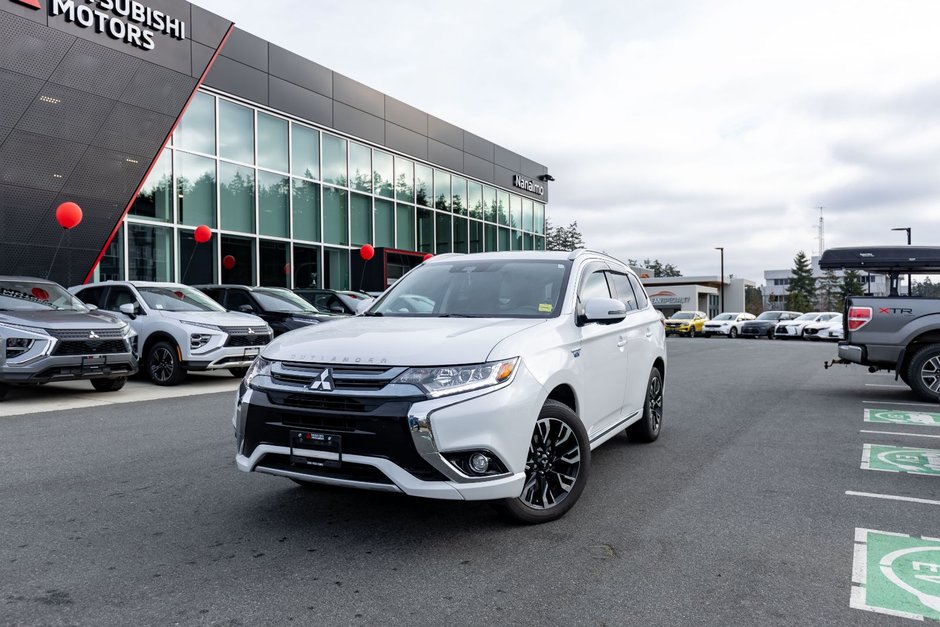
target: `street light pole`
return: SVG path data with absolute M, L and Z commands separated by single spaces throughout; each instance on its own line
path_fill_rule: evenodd
M 890 229 L 893 231 L 906 231 L 907 239 L 907 244 L 909 247 L 912 243 L 911 234 L 911 227 L 898 227 Z M 907 277 L 908 283 L 908 296 L 912 296 L 912 275 L 908 273 Z
M 720 265 L 721 269 L 720 290 L 720 309 L 719 313 L 724 313 L 724 247 L 715 247 L 716 250 L 720 251 L 720 258 L 721 260 Z

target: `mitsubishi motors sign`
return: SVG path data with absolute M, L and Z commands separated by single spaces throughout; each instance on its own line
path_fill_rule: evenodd
M 187 25 L 185 21 L 173 17 L 161 11 L 153 9 L 135 0 L 45 0 L 48 4 L 49 16 L 60 18 L 66 22 L 106 35 L 112 39 L 146 51 L 154 50 L 157 44 L 157 36 L 164 36 L 181 41 L 185 40 L 187 35 Z M 36 9 L 43 8 L 39 0 L 11 0 Z

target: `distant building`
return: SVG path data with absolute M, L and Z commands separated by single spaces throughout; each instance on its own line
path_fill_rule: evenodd
M 720 292 L 722 281 L 719 276 L 671 277 L 647 278 L 643 269 L 635 269 L 647 291 L 654 307 L 668 317 L 680 311 L 703 311 L 711 318 L 724 311 L 731 312 L 745 312 L 745 295 L 747 287 L 756 287 L 758 283 L 745 279 L 724 277 L 724 308 L 721 307 Z
M 786 296 L 792 276 L 792 269 L 781 269 L 777 270 L 764 270 L 765 285 L 762 291 L 763 299 L 763 306 L 765 310 L 781 310 L 786 309 Z M 860 277 L 866 293 L 875 296 L 888 296 L 889 286 L 887 276 L 880 274 L 861 272 Z M 822 280 L 826 273 L 819 268 L 819 256 L 813 256 L 811 260 L 813 275 L 818 281 Z M 841 280 L 844 275 L 844 271 L 835 271 L 836 276 Z

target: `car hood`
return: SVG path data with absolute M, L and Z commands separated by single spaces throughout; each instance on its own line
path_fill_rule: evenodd
M 0 312 L 0 323 L 3 323 L 57 330 L 95 329 L 108 329 L 121 328 L 125 325 L 109 314 L 101 312 L 53 311 L 33 311 L 29 312 Z
M 496 319 L 375 317 L 355 316 L 342 319 L 285 334 L 264 348 L 262 354 L 267 359 L 319 363 L 332 363 L 401 366 L 427 366 L 484 363 L 496 344 L 509 337 L 545 321 L 532 319 Z
M 264 327 L 268 324 L 256 315 L 237 312 L 173 312 L 161 310 L 154 312 L 166 318 L 182 321 L 189 321 L 225 327 L 241 326 Z
M 668 323 L 688 324 L 692 323 L 695 321 L 688 319 L 678 319 L 668 318 L 664 321 Z

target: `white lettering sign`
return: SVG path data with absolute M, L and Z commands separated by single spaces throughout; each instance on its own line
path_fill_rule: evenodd
M 85 0 L 84 4 L 75 0 L 53 0 L 49 10 L 52 16 L 62 16 L 65 21 L 90 29 L 146 51 L 155 49 L 155 34 L 162 34 L 181 41 L 186 40 L 186 23 L 142 4 L 136 0 Z

